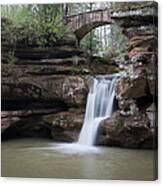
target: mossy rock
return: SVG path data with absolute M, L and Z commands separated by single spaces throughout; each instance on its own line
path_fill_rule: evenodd
M 108 61 L 105 57 L 93 56 L 91 61 L 90 65 L 89 69 L 90 67 L 91 74 L 106 74 L 117 73 L 119 70 L 117 66 L 111 64 L 110 61 Z

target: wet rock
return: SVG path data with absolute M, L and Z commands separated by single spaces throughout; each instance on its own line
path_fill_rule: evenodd
M 103 124 L 100 129 L 100 134 L 98 138 L 97 143 L 101 145 L 114 146 L 118 146 L 130 148 L 154 148 L 154 138 L 156 137 L 154 134 L 153 128 L 150 128 L 150 125 L 149 120 L 145 114 L 141 114 L 133 116 L 121 116 L 121 114 L 117 112 L 110 118 L 106 120 Z
M 77 141 L 82 125 L 84 116 L 84 114 L 79 111 L 78 113 L 77 110 L 74 112 L 61 112 L 57 114 L 53 115 L 50 115 L 46 117 L 44 117 L 44 121 L 51 123 L 51 137 L 56 141 L 61 141 L 68 142 Z

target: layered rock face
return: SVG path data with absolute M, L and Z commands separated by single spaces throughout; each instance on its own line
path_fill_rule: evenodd
M 65 141 L 71 141 L 76 139 L 83 122 L 81 118 L 80 121 L 80 126 L 76 127 L 71 127 L 72 123 L 79 125 L 76 121 L 77 120 L 83 116 L 88 90 L 88 77 L 93 74 L 97 74 L 101 73 L 104 74 L 111 73 L 118 70 L 116 66 L 112 66 L 112 68 L 106 68 L 106 64 L 100 64 L 100 68 L 93 67 L 89 65 L 89 62 L 84 53 L 77 45 L 77 41 L 73 33 L 59 40 L 52 46 L 39 46 L 37 42 L 37 36 L 33 36 L 19 35 L 20 31 L 23 34 L 26 28 L 18 28 L 10 21 L 5 18 L 2 18 L 2 28 L 6 27 L 12 31 L 5 30 L 7 29 L 2 29 L 2 134 L 2 138 L 14 137 L 43 136 L 51 137 L 56 140 L 59 139 Z M 67 123 L 63 128 L 62 122 L 56 124 L 51 120 L 46 121 L 46 117 L 55 120 L 62 115 Z M 69 131 L 66 136 L 62 130 L 58 130 L 58 128 Z M 71 110 L 75 110 L 81 114 L 72 114 Z M 12 38 L 15 33 L 16 41 Z
M 27 65 L 10 65 L 2 64 L 2 97 L 4 102 L 17 101 L 24 101 L 22 100 L 31 101 L 41 101 L 41 100 L 49 102 L 52 101 L 53 103 L 58 102 L 65 103 L 63 104 L 79 107 L 85 105 L 85 97 L 87 90 L 86 83 L 84 79 L 81 75 L 75 76 L 57 75 L 48 71 L 53 70 L 53 66 L 45 66 L 43 65 L 39 66 L 31 65 L 33 66 Z
M 97 145 L 118 146 L 130 148 L 151 148 L 156 147 L 157 129 L 157 120 L 156 116 L 157 102 L 157 7 L 155 3 L 151 2 L 142 4 L 140 3 L 135 3 L 133 8 L 118 11 L 112 13 L 112 18 L 116 24 L 123 28 L 123 33 L 129 38 L 128 49 L 125 55 L 125 60 L 119 56 L 119 68 L 111 70 L 110 66 L 106 64 L 93 64 L 89 65 L 84 53 L 77 47 L 74 39 L 65 38 L 65 40 L 61 41 L 54 47 L 47 48 L 41 47 L 31 46 L 23 48 L 18 46 L 15 53 L 16 60 L 14 64 L 8 64 L 4 54 L 2 60 L 2 138 L 17 137 L 29 137 L 33 136 L 50 137 L 57 141 L 65 141 L 69 142 L 76 141 L 82 126 L 84 116 L 86 100 L 89 85 L 88 80 L 90 75 L 95 74 L 104 74 L 113 73 L 120 69 L 126 73 L 118 79 L 116 85 L 116 96 L 117 108 L 112 117 L 108 119 L 101 125 L 97 139 Z M 5 54 L 5 49 L 1 51 Z
M 69 110 L 81 110 L 85 107 L 86 101 L 86 97 L 88 90 L 87 77 L 90 73 L 87 63 L 87 60 L 83 52 L 76 46 L 76 40 L 74 36 L 68 36 L 59 41 L 52 47 L 35 46 L 34 44 L 27 45 L 21 41 L 15 44 L 14 51 L 14 55 L 10 56 L 10 51 L 13 47 L 4 33 L 2 33 L 2 108 L 2 138 L 23 137 L 39 136 L 46 137 L 55 137 L 53 127 L 53 121 L 46 118 L 57 118 L 57 114 L 66 112 L 68 115 L 72 116 Z
M 123 12 L 122 11 L 115 13 L 113 13 L 113 17 L 117 22 L 123 29 L 124 34 L 129 38 L 128 50 L 127 52 L 128 56 L 128 60 L 124 62 L 122 61 L 120 65 L 121 69 L 126 72 L 126 75 L 121 77 L 117 82 L 116 89 L 116 96 L 118 103 L 118 110 L 114 115 L 114 116 L 104 122 L 101 133 L 98 143 L 103 144 L 114 145 L 126 147 L 141 148 L 152 148 L 156 145 L 157 131 L 157 120 L 156 116 L 157 100 L 157 4 L 149 2 L 140 8 L 138 6 L 134 9 Z
M 78 140 L 78 138 L 82 125 L 84 118 L 84 112 L 80 110 L 76 110 L 78 111 L 72 112 L 73 111 L 61 112 L 59 113 L 49 117 L 50 116 L 45 117 L 44 121 L 52 121 L 52 127 L 51 134 L 52 138 L 56 141 L 73 142 Z

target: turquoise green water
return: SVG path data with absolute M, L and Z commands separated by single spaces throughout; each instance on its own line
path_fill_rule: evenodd
M 43 139 L 18 139 L 16 140 L 11 140 L 2 142 L 2 176 L 11 177 L 9 176 L 20 177 L 40 177 L 63 178 L 73 178 L 78 179 L 82 178 L 89 179 L 119 179 L 150 180 L 154 180 L 154 151 L 150 150 L 134 150 L 106 147 L 108 148 L 101 147 L 97 150 L 101 153 L 93 154 L 67 154 L 60 152 L 56 150 L 56 144 L 51 141 Z

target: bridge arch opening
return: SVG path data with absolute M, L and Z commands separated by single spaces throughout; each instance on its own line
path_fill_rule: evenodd
M 67 23 L 70 27 L 74 34 L 75 34 L 78 41 L 79 46 L 89 55 L 86 56 L 98 56 L 103 57 L 109 55 L 109 56 L 113 56 L 117 54 L 117 53 L 121 53 L 126 47 L 127 39 L 123 33 L 122 34 L 122 29 L 120 28 L 112 17 L 113 17 L 113 13 L 111 10 L 110 6 L 107 6 L 107 8 L 94 10 L 90 10 L 90 11 L 72 15 L 68 17 L 67 18 Z
M 123 53 L 126 49 L 128 41 L 127 37 L 122 33 L 122 28 L 115 24 L 111 24 L 107 25 L 99 26 L 87 33 L 80 41 L 80 46 L 85 52 L 88 56 L 95 56 L 108 58 L 116 56 Z

